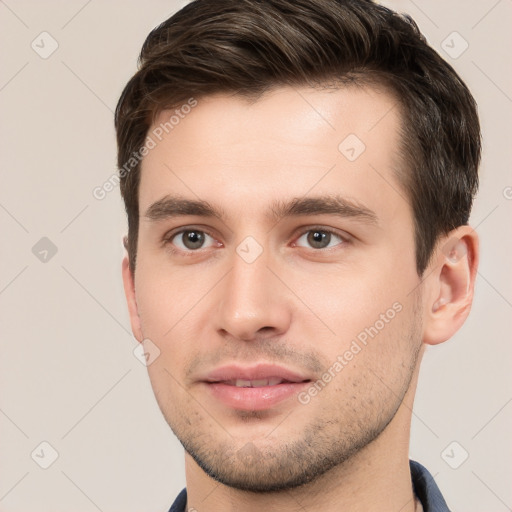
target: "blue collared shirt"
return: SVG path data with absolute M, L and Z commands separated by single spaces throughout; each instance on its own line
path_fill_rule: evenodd
M 426 468 L 417 462 L 410 460 L 410 466 L 413 489 L 423 508 L 423 512 L 450 512 L 448 507 L 435 481 L 432 476 Z M 180 493 L 168 512 L 186 512 L 187 494 L 185 487 Z

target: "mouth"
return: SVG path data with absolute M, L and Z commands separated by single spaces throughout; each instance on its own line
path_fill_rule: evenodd
M 256 379 L 252 380 L 240 379 L 232 379 L 224 381 L 211 381 L 208 383 L 213 384 L 217 383 L 243 388 L 256 388 L 270 386 L 274 386 L 279 385 L 285 383 L 295 384 L 303 382 L 310 382 L 310 380 L 298 381 L 291 381 L 278 377 L 272 377 L 267 379 Z
M 311 378 L 299 374 L 288 369 L 271 365 L 261 365 L 249 368 L 244 368 L 233 366 L 220 368 L 210 374 L 202 382 L 207 388 L 214 400 L 231 409 L 250 411 L 255 411 L 269 409 L 296 395 L 311 382 Z M 293 404 L 299 404 L 296 400 Z

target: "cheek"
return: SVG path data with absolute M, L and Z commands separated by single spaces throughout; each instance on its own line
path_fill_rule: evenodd
M 338 362 L 336 375 L 332 392 L 336 395 L 337 399 L 341 397 L 352 397 L 355 404 L 359 400 L 390 402 L 404 393 L 415 365 L 418 351 L 421 346 L 421 323 L 416 305 L 409 298 L 408 302 L 394 302 L 391 308 L 380 310 L 376 317 L 372 311 L 371 320 L 364 321 L 343 336 L 330 355 L 331 364 Z
M 384 270 L 381 265 L 364 269 L 346 268 L 334 269 L 322 275 L 317 274 L 297 282 L 294 288 L 298 296 L 303 298 L 308 309 L 304 309 L 308 323 L 314 321 L 329 328 L 330 334 L 342 339 L 352 336 L 377 322 L 379 328 L 384 320 L 387 325 L 387 320 L 395 318 L 396 309 L 400 309 L 411 298 L 407 296 L 412 288 L 414 281 L 396 273 L 393 269 Z M 303 321 L 297 318 L 299 324 Z
M 301 332 L 307 332 L 308 337 L 316 340 L 316 348 L 323 353 L 324 359 L 329 362 L 331 370 L 337 376 L 334 387 L 341 393 L 347 384 L 365 389 L 365 381 L 380 386 L 379 376 L 397 393 L 401 390 L 404 376 L 408 375 L 416 350 L 421 341 L 421 319 L 416 293 L 410 293 L 418 281 L 415 272 L 398 274 L 395 268 L 402 268 L 398 265 L 383 270 L 384 265 L 356 272 L 351 272 L 341 269 L 328 279 L 317 280 L 309 286 L 303 286 L 300 293 L 307 298 L 308 307 L 318 316 L 307 315 L 297 321 Z
M 151 281 L 146 280 L 141 280 L 145 284 L 137 289 L 137 302 L 142 331 L 145 337 L 153 340 L 162 338 L 167 330 L 173 327 L 173 318 L 169 298 L 165 292 L 165 288 L 160 287 L 159 282 L 152 285 Z
M 155 262 L 147 263 L 141 258 L 140 264 L 137 268 L 135 288 L 139 315 L 143 332 L 146 337 L 164 340 L 168 339 L 177 331 L 183 330 L 184 326 L 194 321 L 194 317 L 200 309 L 199 305 L 208 292 L 214 285 L 216 276 L 209 272 L 180 268 L 170 271 L 168 265 Z

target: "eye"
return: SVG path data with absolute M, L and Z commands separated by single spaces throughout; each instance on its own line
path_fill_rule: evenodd
M 315 249 L 323 249 L 333 247 L 345 243 L 345 240 L 339 235 L 329 230 L 317 228 L 313 228 L 303 233 L 297 240 L 295 244 L 302 247 L 309 247 Z
M 207 234 L 203 231 L 194 229 L 189 229 L 178 232 L 171 236 L 167 241 L 175 246 L 179 249 L 186 252 L 204 248 L 212 246 L 215 241 L 214 238 Z

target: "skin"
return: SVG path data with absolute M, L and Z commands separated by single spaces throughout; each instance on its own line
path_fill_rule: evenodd
M 151 384 L 164 417 L 185 448 L 188 507 L 199 511 L 260 510 L 267 505 L 273 511 L 309 510 L 414 511 L 408 456 L 411 413 L 423 349 L 449 339 L 463 323 L 471 308 L 478 253 L 478 238 L 470 226 L 463 226 L 441 238 L 423 278 L 416 273 L 412 210 L 393 170 L 401 165 L 399 132 L 400 116 L 394 97 L 376 88 L 345 88 L 334 90 L 282 87 L 251 103 L 234 95 L 217 95 L 199 99 L 198 104 L 143 160 L 139 195 L 140 221 L 136 275 L 130 274 L 128 256 L 123 260 L 123 278 L 133 332 L 137 340 L 151 339 L 161 354 L 148 368 Z M 295 395 L 262 412 L 240 411 L 214 399 L 197 379 L 222 365 L 234 363 L 244 366 L 271 361 L 318 380 L 349 347 L 354 339 L 397 303 L 402 309 L 305 405 Z M 375 213 L 375 223 L 363 217 L 313 213 L 273 219 L 266 214 L 274 202 L 336 194 Z M 189 214 L 152 221 L 145 215 L 152 204 L 168 195 L 207 202 L 223 211 L 224 219 Z M 349 161 L 337 147 L 350 134 L 356 134 L 367 148 L 355 161 Z M 235 250 L 250 235 L 263 250 L 256 260 L 248 264 Z M 205 245 L 198 249 L 186 248 L 180 229 L 205 230 Z M 325 249 L 311 243 L 311 230 L 335 231 Z M 171 112 L 163 111 L 154 126 L 168 119 Z

